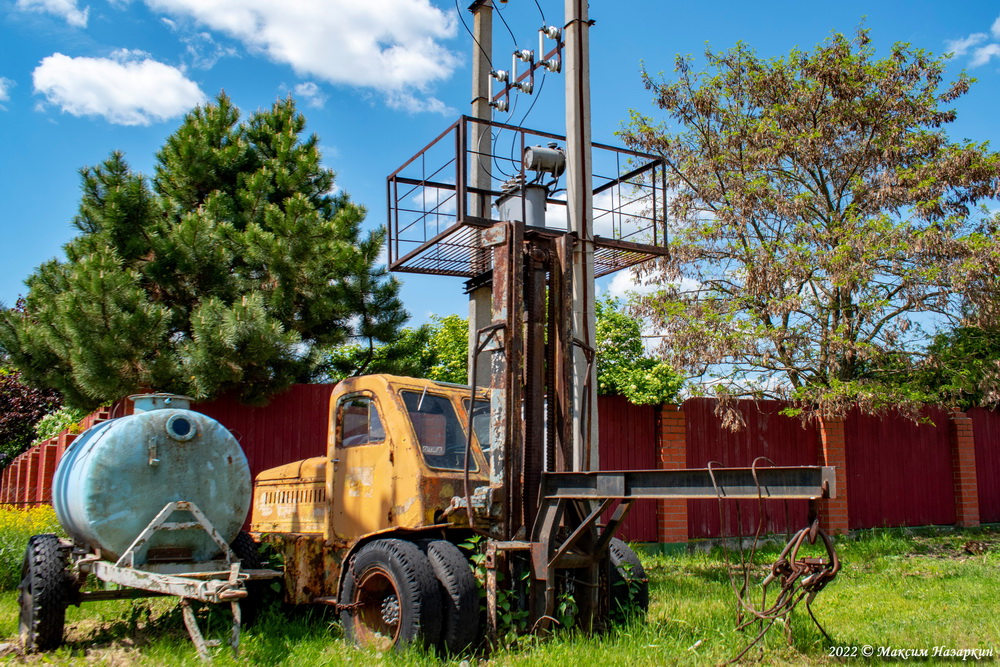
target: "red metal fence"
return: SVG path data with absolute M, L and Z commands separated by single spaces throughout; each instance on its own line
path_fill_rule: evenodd
M 842 423 L 850 528 L 956 523 L 956 495 L 969 486 L 958 479 L 948 413 L 939 409 L 928 409 L 926 415 L 932 423 L 918 424 L 897 416 L 870 417 L 854 412 Z M 758 456 L 766 456 L 777 465 L 818 465 L 821 429 L 778 414 L 782 404 L 771 401 L 741 401 L 737 405 L 746 427 L 736 432 L 723 428 L 710 399 L 692 399 L 670 414 L 685 414 L 683 450 L 687 467 L 705 467 L 711 460 L 727 466 L 748 466 Z M 252 473 L 326 452 L 328 402 L 332 385 L 296 385 L 263 408 L 248 408 L 229 398 L 195 406 L 231 429 L 246 450 Z M 630 405 L 620 397 L 600 397 L 598 404 L 602 469 L 655 469 L 658 464 L 660 407 Z M 52 473 L 59 456 L 75 436 L 65 433 L 22 454 L 2 472 L 0 503 L 29 504 L 49 501 Z M 967 414 L 972 424 L 979 522 L 1000 522 L 1000 414 L 975 408 Z M 756 501 L 727 502 L 721 524 L 716 501 L 688 501 L 686 535 L 681 511 L 679 539 L 754 533 L 758 521 Z M 623 537 L 637 541 L 671 540 L 656 523 L 655 505 L 650 501 L 639 501 L 624 524 Z M 789 501 L 787 519 L 784 504 L 774 501 L 767 504 L 765 532 L 783 533 L 804 526 L 807 510 L 806 501 Z M 107 411 L 87 417 L 85 427 L 110 416 Z M 118 405 L 111 414 L 119 416 L 124 411 Z
M 327 416 L 333 384 L 301 384 L 292 386 L 288 391 L 275 397 L 265 407 L 249 407 L 232 398 L 222 398 L 210 402 L 194 404 L 193 408 L 213 418 L 230 429 L 241 444 L 248 458 L 252 476 L 264 470 L 295 461 L 326 454 Z
M 815 425 L 803 425 L 802 421 L 779 414 L 783 404 L 775 401 L 737 401 L 736 406 L 746 424 L 739 432 L 723 427 L 720 418 L 715 414 L 716 400 L 698 398 L 685 401 L 683 408 L 687 418 L 687 468 L 701 468 L 713 461 L 727 467 L 751 466 L 757 457 L 767 457 L 775 465 L 817 465 L 818 433 Z M 688 500 L 688 535 L 692 538 L 745 535 L 752 535 L 756 532 L 760 515 L 758 501 L 726 501 L 722 506 L 725 529 L 720 532 L 720 504 L 714 500 Z M 802 528 L 805 524 L 808 511 L 807 501 L 764 501 L 764 533 L 784 533 Z
M 927 407 L 922 416 L 930 421 L 921 425 L 899 415 L 870 416 L 852 410 L 845 423 L 845 437 L 847 448 L 847 472 L 850 503 L 849 525 L 851 529 L 891 526 L 944 525 L 955 523 L 956 519 L 951 447 L 948 427 L 949 415 L 944 409 Z
M 972 419 L 976 454 L 977 485 L 981 522 L 1000 522 L 1000 413 L 977 408 L 967 411 L 968 416 Z
M 599 396 L 598 401 L 598 423 L 600 450 L 600 467 L 605 470 L 651 470 L 656 468 L 656 426 L 659 407 L 631 405 L 623 396 Z M 656 500 L 639 500 L 634 503 L 622 525 L 620 536 L 629 541 L 657 542 L 656 509 Z

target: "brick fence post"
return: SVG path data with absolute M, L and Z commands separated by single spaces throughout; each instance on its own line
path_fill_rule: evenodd
M 657 469 L 667 470 L 672 469 L 683 469 L 687 467 L 686 446 L 686 418 L 682 406 L 674 405 L 663 405 L 660 414 L 659 440 L 657 450 Z M 657 540 L 662 543 L 686 542 L 688 538 L 688 520 L 687 499 L 676 499 L 664 500 L 657 500 Z
M 849 527 L 849 513 L 846 464 L 845 419 L 829 418 L 822 418 L 820 422 L 820 441 L 819 464 L 825 466 L 832 466 L 836 468 L 835 482 L 836 498 L 821 500 L 819 504 L 822 526 L 829 534 L 847 534 Z
M 964 527 L 979 526 L 980 520 L 975 450 L 972 420 L 959 410 L 952 410 L 949 420 L 949 431 L 951 447 L 956 516 L 956 525 Z

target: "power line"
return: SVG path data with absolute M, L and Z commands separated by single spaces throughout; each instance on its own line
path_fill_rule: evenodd
M 463 16 L 457 0 L 455 0 L 455 7 L 462 24 L 481 52 L 482 52 L 490 66 L 491 69 L 495 69 L 492 64 L 490 56 L 482 46 L 474 34 L 470 29 L 466 23 Z
M 518 48 L 518 42 L 511 29 L 504 18 L 501 10 L 499 6 L 497 8 L 497 14 L 501 20 L 508 32 L 513 42 L 516 50 Z
M 538 1 L 539 0 L 534 0 L 536 7 L 537 7 L 541 17 L 543 25 L 547 25 L 547 21 L 546 21 L 544 13 Z

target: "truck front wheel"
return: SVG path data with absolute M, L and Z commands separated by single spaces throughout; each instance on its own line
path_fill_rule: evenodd
M 363 546 L 349 562 L 344 578 L 340 598 L 342 623 L 347 637 L 360 646 L 373 645 L 381 649 L 398 648 L 410 643 L 432 646 L 438 642 L 441 632 L 442 608 L 437 579 L 427 558 L 415 544 L 399 539 L 381 539 Z

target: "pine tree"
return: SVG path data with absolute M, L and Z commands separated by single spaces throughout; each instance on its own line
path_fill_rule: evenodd
M 334 173 L 322 167 L 317 136 L 304 136 L 305 120 L 289 98 L 240 122 L 240 112 L 223 93 L 214 103 L 194 109 L 160 150 L 152 180 L 132 171 L 118 151 L 100 165 L 81 170 L 83 194 L 74 225 L 82 232 L 65 246 L 66 259 L 46 262 L 26 281 L 29 289 L 24 312 L 6 311 L 0 319 L 0 343 L 30 383 L 58 389 L 71 405 L 92 406 L 144 388 L 184 393 L 203 399 L 234 389 L 245 401 L 258 402 L 293 383 L 311 380 L 328 348 L 361 338 L 383 343 L 392 341 L 407 318 L 398 298 L 398 285 L 377 262 L 385 230 L 362 234 L 365 210 L 334 188 Z

